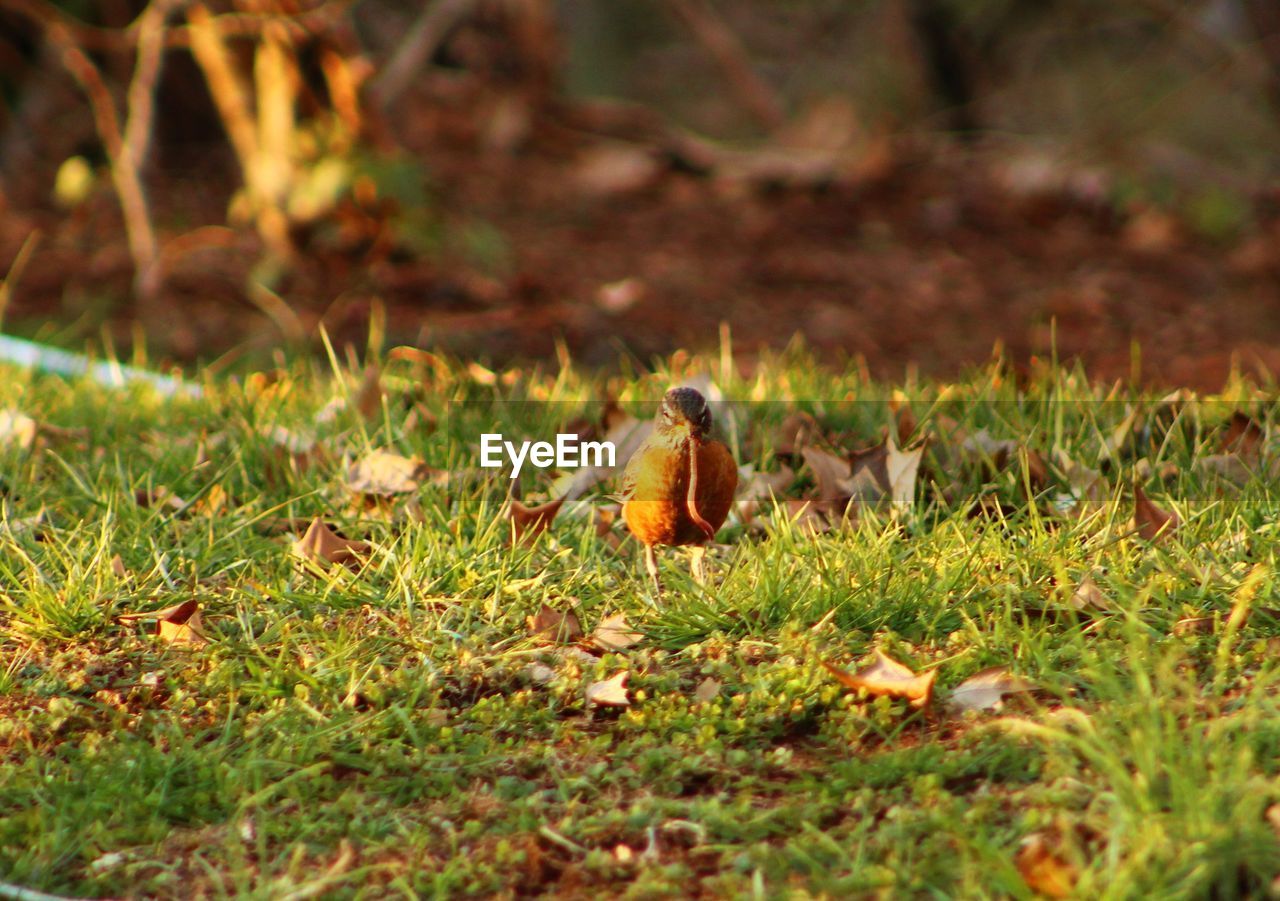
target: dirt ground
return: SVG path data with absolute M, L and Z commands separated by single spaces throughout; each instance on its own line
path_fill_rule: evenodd
M 909 367 L 942 377 L 987 359 L 998 344 L 1017 363 L 1049 354 L 1055 338 L 1060 359 L 1081 358 L 1099 379 L 1139 375 L 1145 381 L 1213 389 L 1236 364 L 1247 370 L 1280 371 L 1280 226 L 1260 199 L 1257 226 L 1227 245 L 1196 238 L 1176 220 L 1155 210 L 1118 210 L 1088 193 L 1062 187 L 1012 187 L 1004 165 L 968 151 L 929 149 L 905 138 L 883 142 L 877 160 L 853 177 L 790 185 L 726 180 L 668 164 L 656 154 L 632 172 L 637 154 L 599 155 L 614 145 L 584 135 L 566 140 L 563 129 L 537 127 L 518 148 L 488 149 L 461 97 L 452 112 L 437 100 L 400 139 L 431 175 L 431 199 L 448 249 L 469 241 L 499 261 L 477 264 L 477 254 L 372 255 L 359 239 L 303 254 L 298 270 L 277 287 L 292 314 L 248 299 L 243 285 L 259 251 L 253 235 L 220 230 L 213 241 L 174 251 L 164 298 L 142 309 L 127 301 L 131 270 L 113 198 L 106 190 L 71 213 L 17 198 L 39 192 L 11 190 L 0 228 L 0 265 L 8 266 L 33 230 L 41 233 L 5 313 L 8 328 L 32 335 L 43 320 L 58 325 L 45 333 L 70 343 L 98 339 L 103 328 L 126 350 L 140 326 L 156 354 L 180 361 L 210 360 L 233 349 L 261 351 L 322 324 L 341 341 L 363 342 L 372 305 L 386 305 L 390 341 L 438 347 L 500 363 L 551 354 L 559 340 L 584 364 L 609 365 L 628 352 L 643 360 L 678 349 L 715 349 L 725 322 L 745 363 L 761 348 L 782 346 L 799 334 L 825 358 L 861 357 L 874 375 L 899 379 Z M 222 220 L 234 171 L 220 158 L 156 176 L 151 190 L 165 235 Z

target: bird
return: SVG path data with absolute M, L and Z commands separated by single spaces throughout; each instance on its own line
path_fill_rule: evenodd
M 727 516 L 737 488 L 738 470 L 728 446 L 710 437 L 713 418 L 704 396 L 692 387 L 676 387 L 665 393 L 655 420 L 654 429 L 633 454 L 624 469 L 620 493 L 623 500 L 622 515 L 631 533 L 645 545 L 645 565 L 657 593 L 661 593 L 656 551 L 657 546 L 692 546 L 692 574 L 699 585 L 705 582 L 705 544 L 711 541 Z

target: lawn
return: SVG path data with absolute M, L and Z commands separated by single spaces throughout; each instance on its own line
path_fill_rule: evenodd
M 1211 398 L 1091 383 L 1082 371 L 1045 365 L 1022 374 L 995 363 L 956 382 L 878 385 L 790 350 L 744 374 L 719 359 L 680 358 L 651 370 L 598 375 L 571 365 L 501 371 L 404 352 L 385 355 L 380 372 L 338 360 L 204 383 L 202 396 L 162 398 L 143 385 L 122 390 L 3 368 L 0 381 L 0 897 L 23 897 L 17 887 L 66 896 L 438 897 L 546 894 L 558 897 L 1259 897 L 1280 889 L 1280 728 L 1274 391 L 1238 380 Z M 684 550 L 662 553 L 663 594 L 656 596 L 604 480 L 530 530 L 505 473 L 476 469 L 478 435 L 494 431 L 542 438 L 579 429 L 598 435 L 653 414 L 664 389 L 691 378 L 724 396 L 715 414 L 743 470 L 744 502 L 717 536 L 710 582 L 696 585 Z M 555 499 L 559 474 L 526 467 L 518 484 L 525 507 Z M 416 459 L 390 475 L 352 472 L 374 450 Z M 355 546 L 300 541 L 318 516 Z M 132 616 L 181 605 L 164 623 Z

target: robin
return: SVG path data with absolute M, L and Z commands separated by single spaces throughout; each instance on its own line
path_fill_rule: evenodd
M 708 437 L 713 422 L 705 398 L 692 387 L 671 388 L 663 398 L 653 432 L 636 450 L 625 467 L 622 482 L 623 516 L 631 532 L 645 545 L 647 570 L 657 590 L 661 590 L 655 548 L 659 545 L 693 547 L 692 572 L 698 583 L 704 582 L 705 544 L 711 541 L 728 514 L 737 488 L 738 469 L 726 444 Z

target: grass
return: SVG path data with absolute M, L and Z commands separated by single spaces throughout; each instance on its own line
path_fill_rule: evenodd
M 679 551 L 662 555 L 666 594 L 655 604 L 633 541 L 614 548 L 587 519 L 564 512 L 532 546 L 510 546 L 503 478 L 465 479 L 476 434 L 494 425 L 539 436 L 614 397 L 644 416 L 664 388 L 699 368 L 699 362 L 610 378 L 574 370 L 493 372 L 388 362 L 380 411 L 315 417 L 334 397 L 354 398 L 358 376 L 299 365 L 277 379 L 210 382 L 203 399 L 171 401 L 11 370 L 0 372 L 0 405 L 77 433 L 42 437 L 36 447 L 0 446 L 5 522 L 0 529 L 0 882 L 63 895 L 304 897 L 476 895 L 810 897 L 1032 897 L 1041 888 L 1022 843 L 1031 835 L 1079 898 L 1265 896 L 1280 873 L 1280 838 L 1267 810 L 1280 801 L 1275 486 L 1261 475 L 1237 489 L 1201 466 L 1234 409 L 1272 423 L 1271 393 L 1237 381 L 1218 397 L 1173 406 L 1132 388 L 1094 386 L 1077 370 L 1045 369 L 1018 385 L 998 365 L 954 384 L 906 383 L 893 395 L 939 437 L 943 418 L 1102 470 L 1110 494 L 1079 519 L 1062 513 L 1072 488 L 1057 464 L 1028 500 L 1029 468 L 979 466 L 936 436 L 909 510 L 868 510 L 855 525 L 815 535 L 773 511 L 721 531 L 712 587 L 695 586 Z M 738 461 L 773 471 L 771 428 L 794 408 L 813 410 L 848 448 L 874 442 L 889 419 L 889 390 L 791 353 L 765 362 L 748 378 L 714 367 L 735 412 Z M 417 456 L 454 476 L 417 492 L 421 512 L 358 500 L 344 485 L 344 462 L 378 446 Z M 602 617 L 621 610 L 645 638 L 624 652 L 581 656 L 531 634 L 526 621 L 544 604 L 575 607 L 588 633 Z M 937 669 L 937 699 L 927 709 L 842 688 L 819 661 L 855 669 L 877 647 L 916 670 Z M 300 563 L 274 523 L 320 515 L 375 548 L 363 570 Z M 946 698 L 968 676 L 1003 665 L 1041 687 L 995 711 L 957 712 Z M 118 615 L 198 599 L 208 645 L 168 644 Z M 1183 518 L 1177 532 L 1151 542 L 1133 535 L 1131 482 L 1146 459 L 1148 494 Z M 267 436 L 274 427 L 316 432 L 328 456 L 303 468 Z M 590 707 L 584 688 L 621 670 L 630 672 L 628 709 Z M 1077 612 L 1069 599 L 1086 574 L 1102 588 L 1106 609 Z M 136 501 L 162 486 L 189 503 L 185 509 Z M 525 497 L 545 496 L 550 477 L 529 473 Z M 970 515 L 982 495 L 999 499 L 1002 513 Z M 709 677 L 722 687 L 709 701 L 693 694 Z M 544 683 L 530 677 L 534 662 L 555 673 Z

